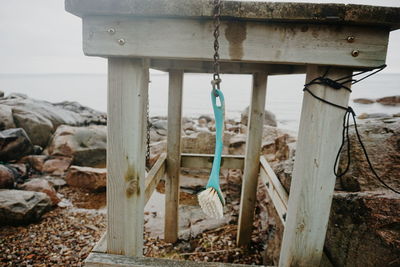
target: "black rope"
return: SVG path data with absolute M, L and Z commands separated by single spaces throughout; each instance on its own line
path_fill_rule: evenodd
M 375 170 L 369 158 L 367 151 L 359 133 L 356 121 L 356 115 L 354 111 L 350 106 L 346 107 L 328 101 L 314 94 L 308 87 L 308 86 L 316 84 L 325 85 L 337 90 L 344 89 L 350 92 L 352 91 L 348 86 L 344 85 L 348 83 L 355 84 L 379 72 L 387 66 L 385 65 L 380 66 L 372 72 L 357 80 L 354 77 L 373 70 L 365 70 L 334 80 L 326 77 L 330 69 L 329 66 L 323 76 L 314 79 L 304 85 L 303 91 L 305 91 L 315 98 L 324 103 L 346 111 L 343 118 L 342 142 L 335 159 L 334 168 L 334 174 L 338 177 L 344 176 L 349 170 L 351 163 L 351 140 L 349 137 L 350 120 L 352 119 L 354 123 L 354 126 L 357 139 L 361 147 L 370 169 L 378 181 L 388 189 L 396 193 L 400 194 L 400 191 L 393 188 L 386 183 L 382 179 Z M 347 143 L 347 161 L 345 169 L 341 172 L 337 172 L 340 155 L 346 143 Z

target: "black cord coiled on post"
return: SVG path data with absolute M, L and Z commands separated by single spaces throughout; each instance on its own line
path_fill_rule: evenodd
M 303 91 L 305 91 L 315 98 L 327 104 L 332 106 L 346 111 L 344 115 L 343 120 L 342 142 L 335 159 L 334 168 L 334 173 L 337 177 L 341 177 L 345 175 L 348 171 L 350 167 L 351 161 L 351 140 L 349 137 L 350 119 L 352 118 L 354 125 L 356 135 L 359 143 L 362 149 L 363 153 L 372 172 L 378 181 L 387 188 L 395 193 L 400 194 L 400 191 L 393 188 L 383 181 L 381 177 L 377 173 L 372 165 L 368 155 L 367 151 L 359 133 L 358 128 L 356 121 L 356 115 L 354 111 L 351 107 L 345 107 L 328 101 L 316 95 L 309 90 L 308 86 L 315 84 L 320 84 L 328 86 L 336 90 L 345 89 L 351 92 L 351 89 L 344 84 L 348 83 L 355 84 L 379 72 L 384 69 L 387 65 L 382 65 L 374 71 L 358 80 L 354 79 L 354 77 L 365 73 L 372 70 L 367 70 L 361 71 L 352 75 L 347 76 L 334 80 L 326 77 L 330 69 L 329 67 L 323 76 L 314 79 L 305 85 Z M 340 173 L 337 171 L 341 152 L 347 142 L 347 163 L 345 169 Z

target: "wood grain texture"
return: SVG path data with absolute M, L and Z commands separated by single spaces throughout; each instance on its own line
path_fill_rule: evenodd
M 244 20 L 253 20 L 273 22 L 314 23 L 336 23 L 341 25 L 345 24 L 378 25 L 389 28 L 396 29 L 400 27 L 400 8 L 360 5 L 349 5 L 329 3 L 330 4 L 308 3 L 296 3 L 261 1 L 238 1 L 224 0 L 221 15 L 222 19 L 235 20 L 239 19 Z M 128 16 L 169 17 L 188 17 L 208 19 L 212 18 L 213 14 L 213 6 L 212 1 L 206 0 L 129 0 L 125 1 L 105 0 L 65 0 L 65 6 L 66 10 L 81 17 L 89 15 Z
M 145 114 L 148 91 L 149 68 L 140 60 L 134 60 L 119 58 L 109 58 L 108 63 L 108 124 L 107 153 L 107 212 L 108 216 L 107 235 L 107 253 L 120 254 L 132 256 L 141 256 L 143 247 L 143 227 L 145 183 L 145 138 L 146 121 Z
M 306 66 L 302 65 L 291 65 L 273 64 L 253 63 L 231 62 L 220 62 L 220 73 L 233 74 L 252 74 L 256 72 L 262 72 L 267 73 L 270 77 L 271 75 L 292 74 L 302 74 L 306 72 Z M 181 60 L 156 59 L 152 59 L 150 64 L 151 68 L 156 69 L 161 71 L 178 70 L 182 70 L 186 73 L 214 73 L 214 67 L 213 62 L 209 61 Z
M 178 215 L 179 205 L 179 189 L 181 157 L 182 107 L 183 85 L 183 71 L 175 70 L 169 72 L 169 84 L 168 107 L 168 125 L 167 148 L 167 176 L 165 186 L 165 197 L 166 195 L 165 204 L 165 226 L 164 233 L 165 241 L 173 243 L 177 241 L 178 237 L 179 221 Z
M 221 34 L 219 40 L 221 61 L 236 61 L 252 63 L 305 64 L 316 64 L 361 67 L 375 67 L 381 65 L 385 62 L 389 32 L 389 30 L 378 27 L 339 26 L 333 25 L 268 23 L 249 21 L 222 21 L 220 28 Z M 115 17 L 84 17 L 83 22 L 83 49 L 86 55 L 107 57 L 112 56 L 161 58 L 165 59 L 210 61 L 213 50 L 211 45 L 213 41 L 212 28 L 212 21 L 206 21 L 186 19 L 143 18 Z M 354 49 L 359 50 L 359 55 L 355 58 L 351 54 Z M 346 40 L 348 36 L 354 36 L 355 41 L 351 43 Z M 114 33 L 110 34 L 107 29 L 114 29 Z M 123 39 L 123 44 L 118 41 Z
M 192 154 L 183 153 L 181 156 L 181 167 L 188 168 L 211 169 L 213 161 L 214 155 L 210 154 Z M 244 169 L 244 155 L 222 155 L 221 160 L 221 169 Z
M 227 263 L 209 262 L 202 262 L 186 261 L 167 259 L 163 258 L 133 257 L 128 257 L 120 255 L 114 255 L 102 253 L 91 253 L 85 261 L 85 266 L 88 267 L 142 267 L 150 266 L 153 267 L 249 267 L 254 265 L 231 264 Z M 266 266 L 261 265 L 257 266 L 264 267 Z
M 267 77 L 266 73 L 257 73 L 253 75 L 253 80 L 251 102 L 249 112 L 248 135 L 247 134 L 246 149 L 245 164 L 242 182 L 241 200 L 240 204 L 239 219 L 237 238 L 237 242 L 239 246 L 247 245 L 250 240 L 253 227 L 253 221 L 256 198 L 256 191 L 258 182 L 259 168 L 260 163 L 259 162 L 261 147 L 263 124 L 265 104 L 266 95 Z
M 345 111 L 329 105 L 312 97 L 309 93 L 305 92 L 303 100 L 294 167 L 289 198 L 288 211 L 281 251 L 279 266 L 318 266 L 321 259 L 334 188 L 336 178 L 333 171 L 335 158 L 340 145 L 343 115 Z M 316 95 L 328 101 L 347 107 L 350 93 L 345 89 L 337 90 L 321 85 L 311 85 L 310 90 Z M 323 75 L 327 68 L 312 65 L 308 67 L 306 82 Z M 334 79 L 350 75 L 352 70 L 332 68 L 326 77 Z

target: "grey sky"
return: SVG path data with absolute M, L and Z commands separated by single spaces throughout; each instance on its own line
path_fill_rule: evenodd
M 0 73 L 106 73 L 106 63 L 105 59 L 84 56 L 82 51 L 81 34 L 81 19 L 64 11 L 64 0 L 1 0 L 0 19 Z M 388 67 L 385 72 L 400 72 L 400 30 L 391 33 L 387 61 Z M 287 2 L 350 3 L 389 6 L 400 7 L 400 0 L 366 0 L 338 1 L 334 0 L 320 1 L 307 0 L 291 1 L 282 0 L 279 2 Z

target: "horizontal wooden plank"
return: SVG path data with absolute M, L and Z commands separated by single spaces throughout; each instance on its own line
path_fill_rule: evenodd
M 182 261 L 176 260 L 158 258 L 140 257 L 130 257 L 119 255 L 108 254 L 102 253 L 98 253 L 94 252 L 89 255 L 85 262 L 85 267 L 111 267 L 132 266 L 143 267 L 147 266 L 158 267 L 166 267 L 170 266 L 179 267 L 249 267 L 254 265 L 231 264 L 227 263 L 207 262 Z
M 212 169 L 212 166 L 214 155 L 210 154 L 191 154 L 183 153 L 181 156 L 181 167 L 185 168 Z M 230 169 L 244 169 L 244 155 L 223 155 L 221 159 L 221 168 Z
M 238 1 L 224 0 L 221 15 L 223 19 L 259 20 L 264 21 L 288 21 L 296 23 L 312 22 L 313 23 L 337 23 L 344 24 L 348 23 L 366 25 L 381 25 L 395 29 L 400 27 L 400 8 L 359 5 L 305 3 L 291 3 L 262 1 Z M 213 16 L 213 6 L 212 1 L 208 0 L 136 0 L 119 1 L 111 0 L 65 0 L 65 6 L 66 10 L 81 17 L 91 15 L 128 16 L 180 17 L 209 18 Z
M 306 69 L 306 65 L 292 65 L 272 64 L 252 63 L 230 62 L 220 62 L 220 73 L 233 74 L 252 74 L 258 72 L 262 72 L 270 75 L 293 74 L 301 74 L 305 73 Z M 207 61 L 174 60 L 162 59 L 152 59 L 150 66 L 151 68 L 163 71 L 176 70 L 182 70 L 188 73 L 214 73 L 214 66 L 213 62 Z
M 147 174 L 145 182 L 145 197 L 144 195 L 145 201 L 145 205 L 146 205 L 156 187 L 161 179 L 165 175 L 166 169 L 165 165 L 166 159 L 166 155 L 167 154 L 163 153 L 156 162 L 151 169 Z
M 327 25 L 248 22 L 237 21 L 223 21 L 220 27 L 221 35 L 219 40 L 221 61 L 237 61 L 251 63 L 306 64 L 332 65 L 358 67 L 375 67 L 381 65 L 385 62 L 389 30 L 377 27 L 366 27 Z M 212 21 L 181 19 L 113 17 L 102 16 L 83 17 L 83 50 L 86 55 L 110 57 L 142 57 L 182 60 L 191 60 L 210 61 L 213 53 Z M 347 42 L 347 36 L 354 36 L 354 42 Z M 353 49 L 358 51 L 358 56 L 352 56 Z

